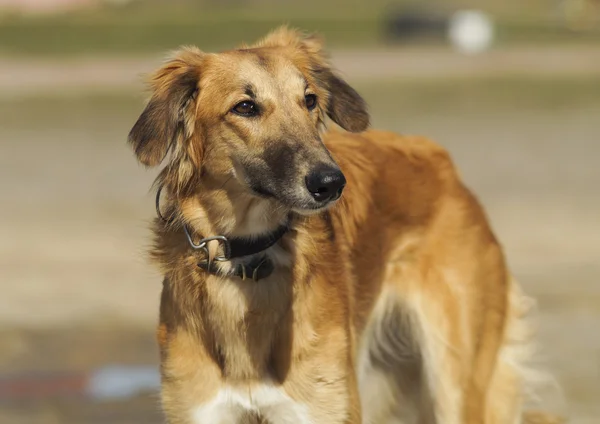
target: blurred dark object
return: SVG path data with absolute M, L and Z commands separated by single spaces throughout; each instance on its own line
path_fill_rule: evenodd
M 385 40 L 389 42 L 398 41 L 411 41 L 417 39 L 444 39 L 448 29 L 449 15 L 441 13 L 434 13 L 429 10 L 417 9 L 400 9 L 396 7 L 392 7 L 385 11 L 383 26 Z
M 464 54 L 477 54 L 488 50 L 493 44 L 495 37 L 495 26 L 491 17 L 481 10 L 473 9 L 459 9 L 453 12 L 441 10 L 437 7 L 435 13 L 428 10 L 408 10 L 390 11 L 385 17 L 384 25 L 385 31 L 385 38 L 388 42 L 393 41 L 405 42 L 430 40 L 439 43 L 448 43 L 455 49 Z

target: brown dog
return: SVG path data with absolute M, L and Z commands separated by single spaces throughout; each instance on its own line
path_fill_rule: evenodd
M 183 48 L 153 76 L 151 99 L 128 136 L 139 160 L 147 166 L 158 166 L 170 151 L 169 161 L 157 180 L 165 195 L 154 228 L 157 242 L 152 256 L 165 274 L 158 332 L 161 353 L 162 403 L 170 424 L 265 423 L 277 424 L 374 423 L 518 423 L 528 420 L 521 408 L 528 388 L 523 366 L 529 355 L 530 337 L 523 319 L 529 304 L 507 270 L 503 254 L 476 199 L 461 182 L 446 151 L 426 139 L 373 131 L 356 134 L 331 131 L 322 138 L 326 116 L 351 133 L 367 129 L 370 120 L 363 99 L 330 69 L 318 40 L 282 27 L 255 45 L 217 54 L 204 53 L 194 48 Z M 530 414 L 531 419 L 554 422 L 542 414 Z

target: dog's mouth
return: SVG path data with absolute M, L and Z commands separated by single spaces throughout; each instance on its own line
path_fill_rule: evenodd
M 331 207 L 338 201 L 341 196 L 341 191 L 334 196 L 326 200 L 316 200 L 313 195 L 304 188 L 290 188 L 278 190 L 274 190 L 258 183 L 252 183 L 248 185 L 253 195 L 265 199 L 271 199 L 277 201 L 281 206 L 301 215 L 312 215 L 317 214 Z
M 309 216 L 318 214 L 328 209 L 337 203 L 337 200 L 333 200 L 326 203 L 328 204 L 311 207 L 295 207 L 291 208 L 292 211 L 300 215 Z
M 277 199 L 277 197 L 270 189 L 266 188 L 259 184 L 255 183 L 249 183 L 250 190 L 251 190 L 253 194 L 259 197 L 267 199 Z

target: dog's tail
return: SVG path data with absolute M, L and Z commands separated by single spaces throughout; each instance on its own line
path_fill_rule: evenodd
M 521 383 L 522 406 L 514 409 L 520 409 L 520 424 L 562 424 L 568 421 L 561 416 L 566 409 L 564 396 L 555 378 L 539 367 L 539 352 L 538 347 L 533 341 L 537 332 L 536 318 L 537 314 L 535 301 L 524 294 L 516 279 L 511 279 L 510 302 L 509 318 L 507 322 L 505 342 L 501 352 L 498 371 L 505 370 L 509 377 L 516 374 Z M 496 402 L 496 409 L 501 410 L 502 404 Z
M 522 424 L 562 424 L 566 423 L 566 419 L 562 417 L 555 415 L 540 411 L 526 411 L 523 415 Z

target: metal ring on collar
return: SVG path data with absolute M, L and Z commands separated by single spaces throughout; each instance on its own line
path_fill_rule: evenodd
M 231 249 L 229 241 L 225 236 L 213 236 L 201 239 L 196 245 L 193 240 L 186 224 L 183 227 L 188 240 L 192 248 L 196 250 L 203 250 L 207 255 L 209 261 L 214 260 L 219 262 L 228 261 L 230 260 Z M 217 241 L 223 244 L 224 255 L 215 257 L 211 259 L 208 250 L 208 246 L 207 246 L 210 241 Z

